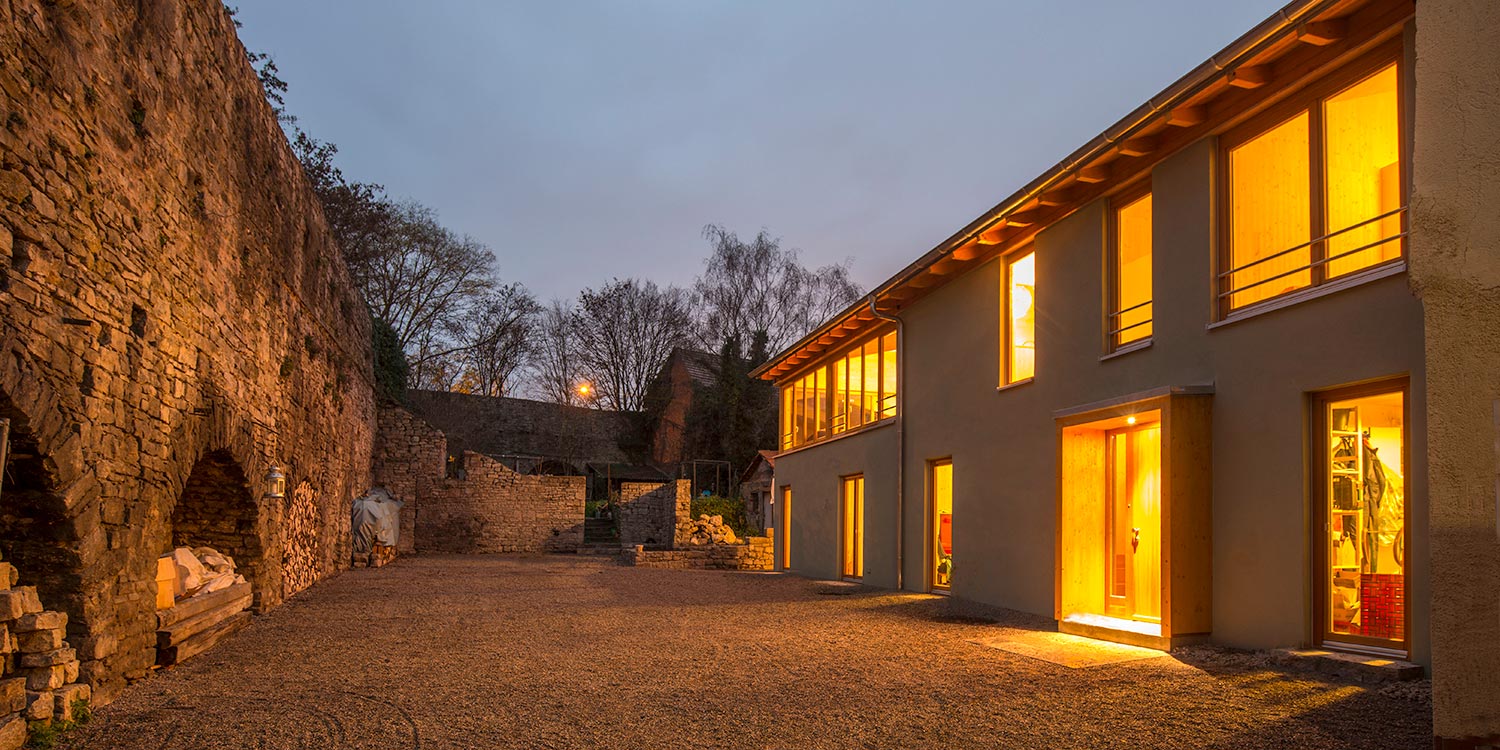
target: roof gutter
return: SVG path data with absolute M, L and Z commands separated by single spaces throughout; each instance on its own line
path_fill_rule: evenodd
M 872 299 L 906 283 L 956 248 L 966 244 L 999 220 L 1016 211 L 1050 187 L 1136 133 L 1159 117 L 1200 92 L 1298 26 L 1341 0 L 1294 0 L 1270 17 L 1185 75 L 1043 174 L 870 292 Z M 861 299 L 750 373 L 751 377 L 759 378 L 788 355 L 811 342 L 866 305 Z

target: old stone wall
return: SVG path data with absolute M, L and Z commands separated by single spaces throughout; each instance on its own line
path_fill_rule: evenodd
M 1424 307 L 1426 406 L 1432 596 L 1430 606 L 1435 747 L 1466 748 L 1500 746 L 1500 570 L 1500 492 L 1496 480 L 1500 458 L 1500 238 L 1500 153 L 1494 148 L 1500 134 L 1500 45 L 1500 6 L 1490 0 L 1424 0 L 1416 5 L 1415 113 L 1409 278 Z
M 417 491 L 420 510 L 415 532 L 416 551 L 427 553 L 524 553 L 576 551 L 583 543 L 586 484 L 584 477 L 519 474 L 487 456 L 465 451 L 456 477 L 419 476 Z
M 687 480 L 676 480 L 663 484 L 631 482 L 622 482 L 617 512 L 620 543 L 625 546 L 639 545 L 669 547 L 675 543 L 674 535 L 679 522 L 690 514 L 691 482 Z
M 0 5 L 0 416 L 12 419 L 12 454 L 0 494 L 0 551 L 49 606 L 67 611 L 67 640 L 76 646 L 83 678 L 105 699 L 153 663 L 155 559 L 176 541 L 217 543 L 236 548 L 261 607 L 273 606 L 307 579 L 283 580 L 288 559 L 313 566 L 313 579 L 344 568 L 349 556 L 348 501 L 368 486 L 375 419 L 368 319 L 301 172 L 219 0 L 18 0 Z M 288 544 L 282 529 L 296 488 L 303 488 L 296 517 L 318 519 L 320 527 Z M 285 468 L 287 497 L 267 497 L 265 476 L 272 465 Z
M 670 550 L 647 550 L 638 545 L 624 554 L 621 559 L 626 565 L 645 568 L 769 571 L 774 569 L 773 539 L 768 536 L 747 538 L 744 544 L 719 544 L 692 546 Z
M 415 552 L 416 522 L 420 507 L 418 495 L 419 477 L 434 481 L 446 475 L 447 447 L 445 434 L 399 406 L 382 406 L 378 413 L 378 437 L 374 448 L 374 484 L 387 488 L 395 498 L 403 502 L 397 551 L 403 553 Z

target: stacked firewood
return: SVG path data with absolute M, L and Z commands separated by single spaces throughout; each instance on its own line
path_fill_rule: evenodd
M 283 569 L 283 594 L 288 597 L 308 587 L 319 578 L 319 531 L 321 526 L 315 492 L 310 483 L 303 481 L 293 490 L 285 521 Z

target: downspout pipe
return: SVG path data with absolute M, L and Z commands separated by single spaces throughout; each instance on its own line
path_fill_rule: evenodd
M 877 308 L 877 295 L 873 291 L 868 297 L 870 311 L 876 318 L 895 323 L 897 331 L 897 411 L 895 419 L 897 461 L 896 466 L 896 518 L 895 533 L 896 587 L 898 591 L 903 590 L 904 572 L 904 479 L 905 457 L 904 422 L 905 409 L 904 404 L 907 387 L 905 381 L 906 359 L 904 352 L 905 345 L 904 322 L 899 316 L 883 314 Z

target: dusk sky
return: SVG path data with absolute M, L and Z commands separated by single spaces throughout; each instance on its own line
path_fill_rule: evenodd
M 241 38 L 250 49 L 271 53 L 290 85 L 287 106 L 312 136 L 337 143 L 346 177 L 382 183 L 393 194 L 436 207 L 445 224 L 492 247 L 502 280 L 523 282 L 540 298 L 567 297 L 614 277 L 643 276 L 662 283 L 691 284 L 708 249 L 701 227 L 716 222 L 748 236 L 765 227 L 814 265 L 851 259 L 856 280 L 866 288 L 890 276 L 1280 7 L 1274 0 L 1075 0 L 1063 2 L 458 2 L 254 0 L 240 3 Z

